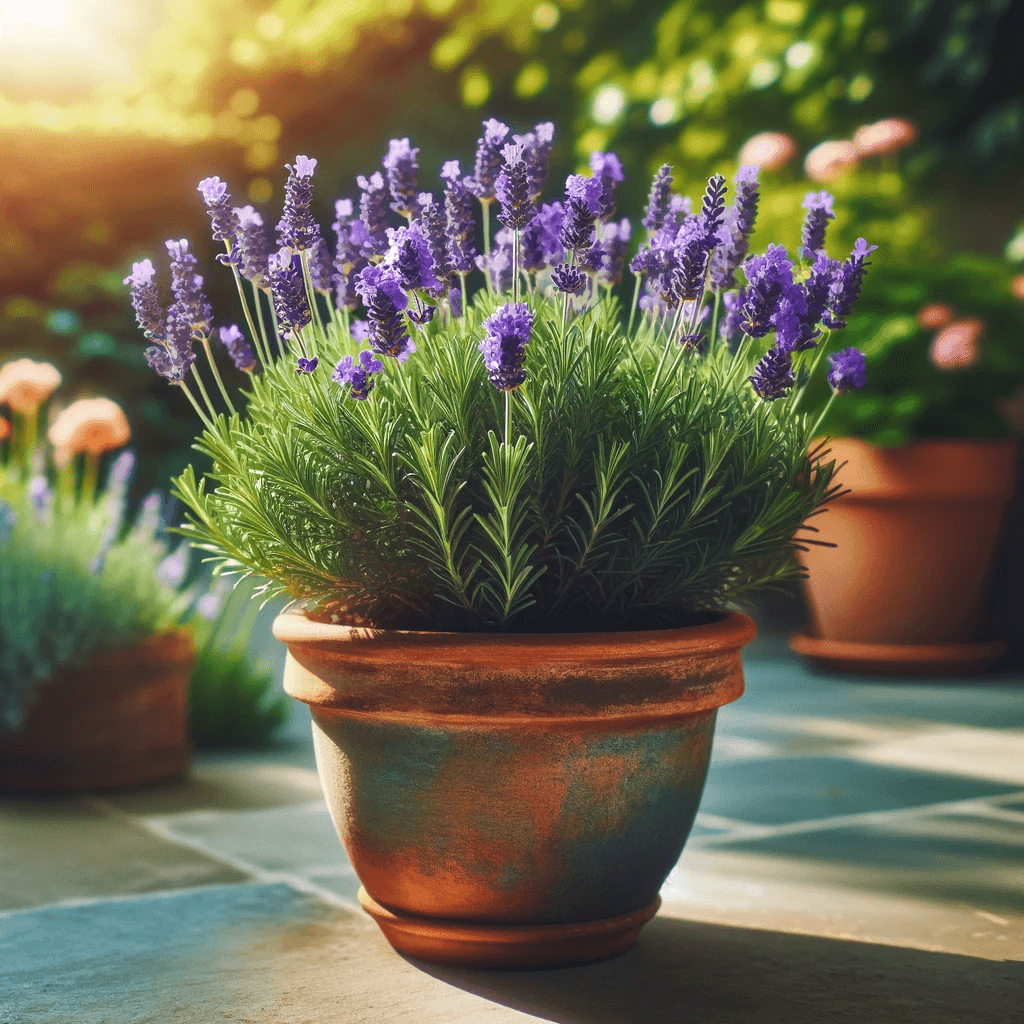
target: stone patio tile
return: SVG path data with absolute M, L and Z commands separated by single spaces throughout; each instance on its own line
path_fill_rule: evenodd
M 750 761 L 712 762 L 700 810 L 705 813 L 753 823 L 770 824 L 827 818 L 842 815 L 962 800 L 1010 792 L 1019 787 L 963 777 L 896 767 L 878 766 L 840 757 L 783 757 Z
M 161 840 L 139 824 L 122 815 L 113 814 L 84 799 L 29 800 L 12 798 L 0 800 L 0 908 L 19 908 L 66 900 L 234 882 L 247 876 L 207 856 Z
M 199 812 L 159 818 L 161 828 L 199 847 L 225 854 L 229 858 L 251 864 L 261 871 L 303 873 L 320 868 L 334 869 L 348 862 L 324 802 L 252 811 Z
M 243 810 L 306 803 L 322 796 L 322 790 L 315 770 L 265 760 L 258 755 L 231 756 L 219 755 L 202 755 L 195 760 L 186 779 L 129 790 L 106 792 L 99 796 L 123 812 L 136 815 L 166 814 L 203 808 L 226 810 Z
M 278 885 L 240 885 L 70 908 L 55 908 L 0 917 L 0 986 L 8 996 L 0 1007 L 1 1024 L 204 1024 L 224 1020 L 268 1024 L 495 1024 L 544 1021 L 578 1024 L 893 1024 L 1010 1024 L 1024 994 L 1019 966 L 997 955 L 969 955 L 833 936 L 798 934 L 799 918 L 782 911 L 771 927 L 658 915 L 628 954 L 600 964 L 547 971 L 492 972 L 421 965 L 395 954 L 372 925 Z

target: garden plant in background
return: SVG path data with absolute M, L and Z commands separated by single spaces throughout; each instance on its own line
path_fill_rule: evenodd
M 186 751 L 184 728 L 184 688 L 191 659 L 191 639 L 174 629 L 188 603 L 177 578 L 167 578 L 168 555 L 157 495 L 145 500 L 134 522 L 126 523 L 127 491 L 135 457 L 124 451 L 110 464 L 101 487 L 101 459 L 129 441 L 129 424 L 119 407 L 104 398 L 80 399 L 58 412 L 45 432 L 47 445 L 38 442 L 41 412 L 62 378 L 54 366 L 21 358 L 0 368 L 0 403 L 9 407 L 13 422 L 0 418 L 0 766 L 0 786 L 14 788 L 69 788 L 130 782 L 132 754 L 139 754 L 143 779 L 183 771 Z M 164 723 L 147 732 L 137 721 L 118 717 L 134 702 L 125 694 L 137 686 L 137 706 L 145 705 L 150 694 L 169 704 L 148 709 Z M 176 709 L 181 736 L 173 736 Z M 161 745 L 159 750 L 140 749 L 150 742 Z M 134 735 L 118 736 L 119 730 L 134 730 Z M 175 708 L 173 684 L 180 684 Z
M 358 178 L 359 198 L 338 200 L 331 246 L 310 211 L 316 160 L 295 158 L 272 245 L 258 210 L 233 204 L 223 181 L 208 177 L 198 186 L 243 305 L 248 336 L 232 323 L 216 327 L 187 241 L 168 241 L 174 302 L 165 308 L 152 262 L 137 262 L 127 280 L 152 367 L 187 395 L 207 428 L 196 444 L 214 465 L 204 481 L 188 470 L 176 483 L 190 519 L 182 531 L 226 573 L 260 577 L 263 591 L 301 602 L 274 625 L 290 649 L 285 688 L 312 706 L 318 761 L 339 830 L 365 887 L 360 899 L 394 944 L 409 953 L 448 962 L 537 964 L 591 960 L 627 947 L 657 907 L 657 891 L 681 850 L 701 796 L 716 708 L 742 692 L 740 653 L 754 626 L 734 609 L 745 594 L 798 573 L 792 538 L 835 493 L 832 460 L 808 444 L 822 415 L 801 407 L 809 378 L 825 370 L 834 396 L 864 385 L 864 356 L 847 346 L 822 365 L 828 331 L 843 329 L 859 294 L 872 247 L 860 238 L 845 261 L 825 253 L 832 197 L 810 193 L 800 248 L 747 255 L 760 195 L 755 168 L 740 169 L 730 204 L 725 178 L 713 176 L 697 206 L 673 192 L 670 166 L 652 182 L 626 310 L 611 291 L 624 272 L 634 231 L 614 210 L 622 167 L 614 153 L 593 154 L 590 175 L 571 175 L 552 202 L 541 202 L 554 127 L 546 122 L 519 136 L 494 119 L 487 121 L 468 175 L 454 159 L 442 165 L 437 193 L 423 189 L 415 146 L 394 139 L 379 171 Z M 209 356 L 219 342 L 249 379 L 247 392 L 231 392 Z

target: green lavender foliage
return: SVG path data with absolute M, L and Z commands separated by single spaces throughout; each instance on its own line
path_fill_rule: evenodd
M 190 683 L 189 710 L 191 740 L 197 749 L 257 748 L 269 746 L 288 717 L 290 705 L 286 697 L 272 694 L 274 672 L 254 659 L 251 650 L 251 636 L 259 604 L 252 600 L 252 584 L 244 581 L 234 588 L 226 588 L 220 580 L 205 598 L 200 599 L 189 622 L 196 640 L 196 659 Z
M 123 493 L 102 492 L 94 501 L 57 495 L 44 515 L 30 501 L 28 482 L 10 472 L 0 475 L 0 516 L 8 527 L 0 530 L 0 731 L 19 728 L 38 688 L 62 669 L 84 665 L 100 650 L 130 647 L 177 623 L 188 599 L 157 570 L 168 555 L 159 516 L 145 510 L 128 529 L 124 528 Z
M 760 352 L 753 345 L 736 357 L 722 344 L 704 354 L 686 351 L 647 319 L 627 336 L 616 301 L 608 296 L 564 325 L 560 298 L 529 297 L 535 318 L 524 385 L 509 394 L 511 433 L 504 437 L 506 395 L 490 386 L 477 346 L 497 299 L 479 292 L 464 318 L 446 322 L 441 316 L 416 335 L 418 350 L 404 366 L 388 360 L 368 401 L 353 400 L 324 370 L 358 347 L 336 317 L 320 346 L 321 368 L 312 376 L 296 374 L 292 358 L 279 358 L 253 379 L 245 418 L 219 416 L 196 445 L 214 461 L 208 479 L 198 481 L 190 468 L 175 483 L 190 513 L 183 532 L 227 572 L 265 578 L 265 592 L 303 599 L 315 615 L 381 627 L 484 631 L 600 630 L 684 624 L 706 610 L 734 607 L 745 594 L 798 574 L 791 538 L 831 493 L 832 462 L 808 457 L 809 421 L 793 409 L 801 390 L 771 404 L 756 397 L 747 379 Z

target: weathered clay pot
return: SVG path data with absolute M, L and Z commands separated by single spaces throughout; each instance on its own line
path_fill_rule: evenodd
M 732 613 L 707 626 L 633 633 L 553 634 L 466 634 L 384 631 L 316 623 L 294 613 L 278 617 L 273 632 L 289 646 L 284 688 L 311 707 L 318 767 L 334 822 L 363 887 L 360 900 L 398 951 L 433 962 L 483 966 L 531 966 L 582 963 L 627 950 L 659 905 L 658 890 L 680 855 L 696 814 L 706 775 L 717 708 L 743 693 L 741 650 L 756 634 L 749 618 Z
M 1003 519 L 1013 493 L 1018 453 L 1017 440 L 922 440 L 898 449 L 881 449 L 857 438 L 830 439 L 831 455 L 841 466 L 836 479 L 851 491 L 810 522 L 821 532 L 807 536 L 836 544 L 836 548 L 813 547 L 799 558 L 808 571 L 805 589 L 812 621 L 812 636 L 794 638 L 793 648 L 826 666 L 909 673 L 940 673 L 974 671 L 997 658 L 1004 645 L 982 633 L 984 604 Z
M 0 732 L 0 791 L 54 793 L 125 787 L 181 776 L 188 768 L 187 694 L 195 654 L 191 632 L 178 630 L 152 637 L 139 647 L 102 652 L 86 668 L 66 670 L 42 686 L 22 728 L 13 733 Z

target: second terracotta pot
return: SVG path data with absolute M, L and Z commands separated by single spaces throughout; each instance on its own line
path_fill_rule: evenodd
M 364 888 L 361 898 L 392 944 L 402 952 L 435 962 L 505 967 L 580 963 L 623 952 L 657 909 L 659 888 L 679 857 L 697 811 L 708 766 L 716 709 L 743 693 L 741 650 L 754 636 L 754 624 L 743 615 L 727 615 L 711 625 L 676 630 L 598 634 L 471 634 L 411 633 L 325 625 L 289 613 L 276 619 L 273 632 L 289 646 L 284 688 L 311 707 L 318 766 L 335 825 Z
M 812 623 L 812 637 L 799 639 L 794 646 L 803 653 L 827 655 L 826 642 L 834 652 L 856 654 L 856 644 L 875 647 L 875 660 L 891 659 L 884 667 L 899 670 L 901 649 L 906 664 L 919 670 L 953 671 L 979 667 L 976 663 L 998 649 L 985 634 L 982 619 L 998 538 L 1013 491 L 1018 455 L 1016 440 L 923 440 L 897 449 L 881 449 L 855 438 L 829 440 L 830 455 L 841 465 L 836 478 L 851 492 L 830 504 L 828 511 L 810 521 L 821 532 L 807 535 L 836 544 L 835 548 L 813 547 L 799 558 L 808 571 L 805 587 Z M 870 667 L 871 653 L 864 647 L 865 667 Z

